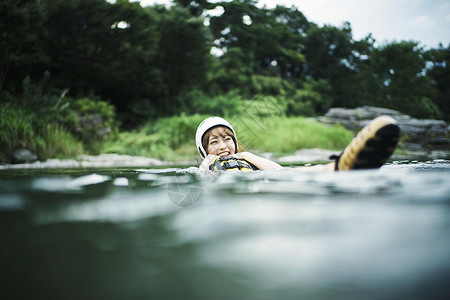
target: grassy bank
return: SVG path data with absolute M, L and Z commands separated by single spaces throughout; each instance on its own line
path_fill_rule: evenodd
M 235 129 L 242 144 L 248 149 L 255 150 L 259 152 L 272 152 L 277 156 L 292 154 L 299 149 L 312 148 L 318 148 L 334 150 L 341 150 L 350 142 L 353 137 L 352 133 L 346 129 L 340 126 L 333 126 L 331 127 L 303 117 L 267 117 L 269 118 L 249 119 L 239 119 L 235 124 Z
M 11 161 L 11 156 L 14 151 L 23 148 L 27 149 L 37 154 L 39 160 L 44 161 L 49 158 L 73 158 L 81 154 L 113 153 L 156 158 L 161 160 L 168 161 L 196 160 L 199 156 L 195 146 L 194 137 L 198 124 L 209 115 L 185 115 L 162 118 L 150 121 L 135 131 L 125 131 L 102 138 L 88 132 L 83 135 L 75 135 L 67 129 L 67 122 L 51 122 L 47 119 L 38 116 L 31 111 L 7 103 L 0 105 L 0 163 L 7 163 Z M 274 111 L 265 107 L 258 107 L 254 105 L 250 108 L 246 108 L 245 113 L 226 117 L 234 126 L 240 144 L 244 149 L 258 153 L 271 152 L 278 156 L 292 154 L 297 150 L 307 148 L 319 148 L 337 150 L 342 150 L 353 137 L 351 132 L 339 126 L 330 127 L 302 117 L 287 117 L 283 115 L 271 115 L 264 110 Z
M 342 150 L 349 142 L 353 136 L 351 132 L 339 126 L 330 127 L 302 117 L 287 117 L 277 116 L 275 117 L 250 117 L 228 118 L 235 128 L 239 142 L 249 151 L 264 152 L 272 152 L 276 155 L 284 155 L 293 154 L 296 150 L 304 148 L 319 148 L 337 150 Z M 146 156 L 168 161 L 185 160 L 195 160 L 198 156 L 194 140 L 195 132 L 198 125 L 208 115 L 194 115 L 190 116 L 179 116 L 159 119 L 148 123 L 139 130 L 119 133 L 117 140 L 106 142 L 102 152 Z
M 37 154 L 39 160 L 43 161 L 49 158 L 62 158 L 73 157 L 84 153 L 83 144 L 79 141 L 60 125 L 55 123 L 50 124 L 30 111 L 22 109 L 8 103 L 5 103 L 0 106 L 0 163 L 6 163 L 11 161 L 11 157 L 14 151 L 23 148 L 27 149 Z

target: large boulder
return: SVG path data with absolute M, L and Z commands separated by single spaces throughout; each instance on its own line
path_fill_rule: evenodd
M 38 158 L 36 154 L 27 149 L 17 149 L 12 155 L 12 163 L 17 164 L 27 163 L 37 161 Z
M 440 156 L 450 157 L 450 127 L 445 121 L 439 120 L 417 119 L 401 113 L 395 110 L 377 107 L 367 106 L 363 106 L 355 109 L 341 108 L 332 108 L 323 116 L 318 118 L 318 121 L 327 124 L 340 124 L 352 131 L 356 134 L 359 130 L 370 122 L 374 118 L 381 115 L 387 115 L 391 116 L 397 120 L 401 129 L 401 145 L 404 149 L 428 156 L 434 153 Z

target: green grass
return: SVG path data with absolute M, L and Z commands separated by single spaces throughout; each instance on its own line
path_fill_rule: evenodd
M 248 149 L 255 150 L 259 152 L 272 152 L 278 155 L 283 155 L 292 154 L 299 149 L 312 148 L 318 148 L 334 150 L 343 150 L 353 137 L 352 133 L 346 129 L 340 126 L 333 126 L 331 127 L 303 117 L 269 117 L 265 118 L 238 119 L 235 125 L 238 137 L 242 144 Z
M 118 138 L 113 141 L 106 142 L 103 148 L 103 153 L 113 153 L 142 156 L 150 157 L 168 161 L 185 160 L 190 160 L 198 158 L 194 140 L 196 128 L 201 121 L 208 116 L 202 115 L 197 115 L 187 116 L 183 115 L 167 118 L 161 118 L 155 121 L 151 121 L 138 130 L 119 133 Z
M 69 133 L 63 128 L 56 124 L 47 124 L 45 120 L 38 119 L 33 113 L 17 107 L 9 103 L 2 103 L 0 106 L 0 163 L 6 163 L 10 162 L 11 156 L 14 151 L 23 148 L 27 149 L 37 154 L 40 160 L 44 160 L 55 157 L 72 157 L 83 153 L 83 148 L 82 143 L 78 141 Z
M 272 152 L 278 155 L 292 154 L 299 149 L 308 148 L 319 148 L 335 150 L 342 150 L 353 139 L 353 134 L 344 128 L 339 126 L 330 127 L 302 117 L 247 117 L 242 116 L 229 119 L 236 131 L 239 142 L 244 145 L 247 150 L 259 152 Z M 118 138 L 114 141 L 106 142 L 103 153 L 114 153 L 152 157 L 167 161 L 194 160 L 198 158 L 198 153 L 196 149 L 194 139 L 197 126 L 208 115 L 195 115 L 189 116 L 184 115 L 167 118 L 163 118 L 147 124 L 137 131 L 119 133 Z
M 45 145 L 41 148 L 40 153 L 41 158 L 60 158 L 75 157 L 84 153 L 84 148 L 82 143 L 76 139 L 73 135 L 68 132 L 61 126 L 57 124 L 47 124 L 43 131 L 44 138 L 46 141 Z

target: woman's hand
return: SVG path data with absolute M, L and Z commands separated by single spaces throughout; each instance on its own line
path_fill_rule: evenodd
M 229 156 L 236 158 L 237 159 L 241 159 L 245 160 L 249 162 L 252 162 L 252 160 L 256 161 L 261 157 L 259 157 L 256 155 L 249 152 L 239 152 L 237 153 Z
M 203 161 L 199 167 L 199 170 L 209 170 L 209 167 L 219 156 L 211 154 L 208 154 L 206 158 Z
M 231 156 L 236 158 L 239 159 L 243 159 L 257 167 L 259 170 L 270 169 L 276 169 L 283 168 L 279 164 L 264 158 L 258 156 L 249 152 L 239 152 Z

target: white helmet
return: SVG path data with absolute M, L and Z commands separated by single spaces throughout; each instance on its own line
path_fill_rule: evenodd
M 205 133 L 212 128 L 218 126 L 224 126 L 230 129 L 236 138 L 236 134 L 233 128 L 229 122 L 224 119 L 220 117 L 209 117 L 201 122 L 197 129 L 195 139 L 197 148 L 202 158 L 205 158 L 207 155 L 206 149 L 204 149 L 202 143 L 202 139 Z M 235 144 L 236 150 L 237 153 L 238 146 L 236 140 Z

